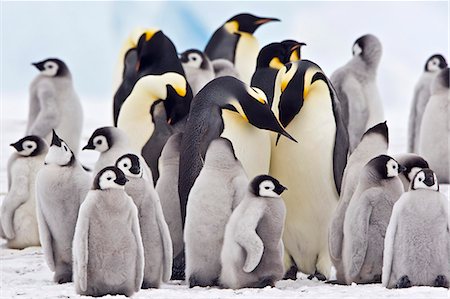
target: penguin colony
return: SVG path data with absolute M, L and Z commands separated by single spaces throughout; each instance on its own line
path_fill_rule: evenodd
M 114 87 L 113 125 L 94 130 L 83 150 L 96 150 L 101 153 L 91 174 L 77 160 L 80 144 L 83 114 L 68 66 L 61 59 L 51 58 L 33 64 L 40 72 L 30 87 L 29 115 L 25 137 L 11 144 L 15 150 L 8 163 L 8 191 L 0 211 L 0 235 L 11 249 L 40 245 L 56 283 L 74 282 L 77 294 L 95 296 L 123 294 L 129 297 L 142 288 L 157 288 L 169 280 L 185 280 L 189 286 L 236 288 L 273 286 L 281 279 L 295 279 L 298 271 L 336 284 L 381 283 L 388 288 L 419 286 L 449 287 L 450 265 L 450 232 L 447 200 L 439 190 L 439 183 L 449 183 L 449 69 L 443 55 L 435 54 L 429 58 L 414 92 L 408 130 L 408 152 L 388 157 L 389 135 L 377 84 L 377 70 L 383 53 L 379 38 L 369 34 L 359 37 L 352 46 L 353 58 L 328 77 L 316 62 L 304 60 L 301 50 L 305 43 L 292 40 L 276 41 L 260 48 L 254 33 L 261 25 L 280 20 L 243 13 L 231 18 L 215 31 L 204 50 L 190 49 L 178 55 L 174 44 L 160 29 L 137 28 L 124 42 L 116 68 Z

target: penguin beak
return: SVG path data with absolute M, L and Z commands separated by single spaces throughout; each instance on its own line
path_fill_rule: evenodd
M 263 24 L 265 24 L 269 22 L 274 22 L 274 21 L 278 22 L 281 20 L 277 18 L 263 18 L 256 20 L 254 23 L 254 24 L 259 26 Z
M 36 67 L 39 71 L 43 71 L 44 69 L 44 67 L 42 63 L 36 62 L 38 63 L 32 63 L 32 65 Z
M 435 182 L 434 180 L 434 176 L 432 175 L 426 175 L 424 180 L 424 184 L 428 186 L 428 187 L 433 186 Z
M 399 173 L 401 173 L 407 170 L 407 168 L 405 166 L 398 164 L 399 169 L 398 170 Z
M 130 169 L 130 171 L 131 173 L 136 175 L 139 174 L 140 170 L 140 168 L 136 166 L 132 166 Z
M 17 142 L 15 143 L 11 143 L 10 146 L 14 147 L 18 152 L 22 150 L 21 144 Z
M 280 184 L 280 185 L 276 187 L 274 191 L 279 195 L 280 195 L 286 190 L 288 190 L 287 187 L 284 186 Z
M 82 150 L 92 150 L 96 148 L 91 144 L 89 143 L 83 147 Z
M 113 181 L 119 185 L 123 186 L 127 183 L 126 182 L 130 181 L 125 177 L 119 177 L 117 178 Z
M 51 146 L 54 145 L 60 147 L 61 147 L 61 140 L 57 135 L 54 129 L 51 131 L 53 132 L 52 137 Z

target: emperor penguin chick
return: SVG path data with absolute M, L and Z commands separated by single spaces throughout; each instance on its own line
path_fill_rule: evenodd
M 124 186 L 128 180 L 122 171 L 116 167 L 110 166 L 100 171 L 95 178 L 93 185 L 81 207 L 73 241 L 74 279 L 76 292 L 81 295 L 93 296 L 97 297 L 109 294 L 131 296 L 135 292 L 139 291 L 142 285 L 144 269 L 144 253 L 139 225 L 138 211 L 133 201 L 125 192 Z
M 397 163 L 393 158 L 386 155 L 381 155 L 369 161 L 362 171 L 358 186 L 348 206 L 344 222 L 344 233 L 342 254 L 346 283 L 351 284 L 352 282 L 363 283 L 380 282 L 383 262 L 383 254 L 384 238 L 391 214 L 393 206 L 403 192 L 403 186 L 397 175 L 406 169 Z
M 119 158 L 116 163 L 116 167 L 123 171 L 128 180 L 129 180 L 125 187 L 125 191 L 132 198 L 138 209 L 139 222 L 144 250 L 144 257 L 145 261 L 144 272 L 144 276 L 142 288 L 159 288 L 161 281 L 166 282 L 170 279 L 172 266 L 172 244 L 169 230 L 162 211 L 159 197 L 153 186 L 153 181 L 149 181 L 143 177 L 143 171 L 139 157 L 133 154 L 126 154 Z
M 30 101 L 29 112 L 26 135 L 36 135 L 50 142 L 52 134 L 52 129 L 54 129 L 66 139 L 67 144 L 77 156 L 79 150 L 83 121 L 83 113 L 80 100 L 74 88 L 70 71 L 65 63 L 59 59 L 55 58 L 51 58 L 32 64 L 41 72 L 30 85 Z
M 72 281 L 72 242 L 73 238 L 80 205 L 83 201 L 89 189 L 91 182 L 91 177 L 82 167 L 67 144 L 56 135 L 55 131 L 53 131 L 52 143 L 46 156 L 44 165 L 37 174 L 36 181 L 36 188 L 37 210 L 40 240 L 47 263 L 51 271 L 55 272 L 54 281 L 58 283 L 63 283 Z
M 334 72 L 331 77 L 331 81 L 336 90 L 339 99 L 342 106 L 344 122 L 348 128 L 350 148 L 350 153 L 354 150 L 366 130 L 378 123 L 384 121 L 384 115 L 383 108 L 378 89 L 376 80 L 378 67 L 382 53 L 382 46 L 378 38 L 371 34 L 367 34 L 357 39 L 353 45 L 353 58 L 345 65 Z
M 286 212 L 284 203 L 280 196 L 286 188 L 275 179 L 267 175 L 261 175 L 253 178 L 245 197 L 234 211 L 227 224 L 221 256 L 222 268 L 220 282 L 223 286 L 234 289 L 248 287 L 256 287 L 263 288 L 267 286 L 274 286 L 276 281 L 282 279 L 284 272 L 282 235 Z
M 180 54 L 180 60 L 183 68 L 186 75 L 187 80 L 192 89 L 193 95 L 194 96 L 210 81 L 214 79 L 215 77 L 214 69 L 212 64 L 208 57 L 202 52 L 198 50 L 194 49 L 190 49 Z
M 0 236 L 7 239 L 7 248 L 22 249 L 29 246 L 40 246 L 36 212 L 35 189 L 35 182 L 36 174 L 42 166 L 48 150 L 48 145 L 43 139 L 31 134 L 10 145 L 15 148 L 16 152 L 12 154 L 8 162 L 8 192 L 3 201 L 0 212 Z
M 212 141 L 208 148 L 205 159 L 205 163 L 189 194 L 184 232 L 186 263 L 186 278 L 190 287 L 199 286 L 211 286 L 217 284 L 221 269 L 220 252 L 222 248 L 226 225 L 233 210 L 245 196 L 245 190 L 248 184 L 248 179 L 242 166 L 235 156 L 232 144 L 228 139 L 219 138 Z
M 440 183 L 450 183 L 450 158 L 449 151 L 450 129 L 450 91 L 449 87 L 450 81 L 450 68 L 446 68 L 439 72 L 432 83 L 431 92 L 431 96 L 424 112 L 422 120 L 419 147 L 419 154 L 425 158 L 438 177 Z
M 412 180 L 410 191 L 403 194 L 395 204 L 386 234 L 384 252 L 382 285 L 388 288 L 403 288 L 413 286 L 424 286 L 449 287 L 450 267 L 450 231 L 448 209 L 449 201 L 439 190 L 437 178 L 433 171 L 429 169 L 421 169 Z
M 425 168 L 429 168 L 428 162 L 420 156 L 415 154 L 408 153 L 393 155 L 393 158 L 400 164 L 407 169 L 399 175 L 399 179 L 400 178 L 404 187 L 405 192 L 409 190 L 411 182 L 412 182 L 415 176 L 421 169 Z

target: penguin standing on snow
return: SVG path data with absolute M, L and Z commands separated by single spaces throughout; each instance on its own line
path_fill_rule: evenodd
M 278 72 L 272 109 L 286 131 L 299 141 L 298 143 L 288 142 L 273 133 L 270 169 L 269 174 L 283 182 L 288 189 L 283 196 L 287 211 L 283 240 L 286 252 L 285 259 L 287 270 L 295 263 L 301 272 L 314 275 L 321 279 L 329 278 L 331 266 L 328 248 L 328 229 L 333 213 L 338 201 L 344 168 L 347 160 L 348 144 L 347 132 L 343 122 L 338 99 L 330 82 L 318 65 L 308 60 L 301 60 L 296 62 L 289 63 Z
M 450 228 L 448 210 L 449 203 L 445 195 L 439 192 L 439 187 L 437 177 L 431 169 L 422 169 L 417 173 L 412 182 L 410 190 L 402 195 L 399 200 L 395 203 L 387 230 L 384 246 L 382 285 L 388 288 L 404 288 L 414 286 L 422 286 L 449 287 L 450 267 Z
M 431 95 L 431 85 L 433 80 L 439 71 L 447 67 L 447 63 L 444 57 L 438 53 L 429 57 L 425 65 L 424 71 L 415 87 L 413 100 L 411 106 L 408 125 L 408 146 L 407 151 L 411 153 L 419 153 L 420 130 L 423 114 Z
M 450 130 L 450 91 L 449 86 L 450 76 L 450 69 L 446 68 L 439 72 L 433 81 L 431 89 L 431 96 L 424 112 L 422 120 L 419 147 L 419 153 L 423 158 L 427 160 L 431 168 L 435 171 L 440 183 L 450 183 L 450 160 L 449 150 Z
M 370 160 L 363 169 L 360 178 L 357 188 L 348 206 L 344 222 L 344 235 L 342 249 L 342 257 L 346 281 L 347 285 L 353 282 L 362 283 L 381 282 L 383 259 L 384 238 L 394 204 L 399 198 L 403 192 L 403 186 L 397 175 L 406 169 L 397 163 L 393 158 L 386 155 L 381 155 Z
M 245 197 L 233 212 L 226 227 L 224 242 L 221 254 L 222 268 L 220 283 L 225 287 L 235 289 L 249 287 L 263 288 L 267 286 L 275 287 L 275 282 L 282 278 L 284 273 L 282 235 L 286 211 L 284 203 L 280 196 L 286 188 L 275 179 L 267 175 L 260 175 L 252 180 Z
M 221 270 L 220 252 L 223 245 L 225 230 L 228 220 L 232 212 L 245 196 L 245 191 L 248 185 L 248 179 L 242 165 L 236 157 L 231 142 L 223 137 L 211 141 L 207 151 L 204 165 L 190 192 L 186 210 L 186 220 L 184 232 L 186 263 L 186 279 L 190 287 L 199 286 L 212 286 L 217 284 Z
M 144 174 L 144 170 L 141 165 L 142 162 L 139 157 L 133 154 L 126 154 L 118 159 L 115 166 L 124 172 L 128 180 L 125 189 L 126 193 L 132 198 L 138 209 L 139 222 L 144 250 L 144 257 L 145 261 L 144 272 L 144 276 L 142 288 L 159 288 L 161 282 L 166 282 L 171 278 L 172 262 L 172 244 L 168 227 L 165 221 L 161 206 L 159 197 L 154 188 L 152 182 L 145 178 Z
M 37 212 L 40 240 L 47 263 L 50 269 L 55 272 L 54 277 L 54 281 L 58 283 L 63 283 L 72 281 L 72 244 L 79 208 L 85 197 L 89 189 L 91 182 L 91 177 L 82 167 L 67 144 L 56 135 L 55 131 L 53 131 L 52 143 L 46 156 L 44 165 L 37 174 L 36 183 Z
M 76 155 L 78 154 L 83 122 L 83 113 L 80 100 L 74 89 L 72 80 L 72 76 L 66 64 L 58 58 L 48 58 L 48 59 L 32 64 L 41 72 L 30 85 L 30 101 L 29 112 L 26 135 L 36 135 L 50 142 L 52 130 L 53 129 L 66 138 L 66 142 Z
M 353 58 L 345 65 L 334 72 L 331 77 L 331 81 L 336 90 L 338 96 L 342 106 L 343 116 L 344 122 L 348 128 L 350 147 L 350 152 L 352 152 L 360 141 L 362 136 L 367 129 L 385 120 L 382 103 L 379 93 L 376 80 L 378 66 L 382 55 L 382 46 L 378 38 L 371 34 L 367 34 L 357 39 L 353 45 Z
M 280 19 L 259 17 L 245 13 L 239 14 L 229 19 L 223 26 L 216 30 L 208 42 L 204 51 L 207 56 L 213 61 L 217 59 L 226 59 L 233 63 L 237 70 L 241 80 L 250 85 L 251 78 L 256 66 L 256 61 L 259 49 L 259 45 L 257 39 L 252 35 L 260 26 L 269 22 L 280 21 Z
M 36 212 L 35 189 L 35 182 L 36 174 L 42 166 L 48 150 L 48 144 L 41 138 L 33 135 L 24 137 L 15 143 L 11 144 L 17 152 L 12 154 L 8 162 L 8 192 L 3 200 L 0 212 L 0 236 L 6 239 L 8 248 L 21 249 L 31 246 L 40 246 Z
M 76 292 L 81 295 L 100 297 L 109 294 L 130 296 L 139 291 L 142 285 L 144 273 L 144 252 L 139 224 L 137 207 L 126 193 L 124 189 L 127 179 L 122 171 L 116 167 L 110 166 L 100 171 L 95 178 L 92 188 L 88 193 L 85 200 L 81 206 L 73 240 L 74 279 Z
M 349 157 L 344 172 L 342 181 L 340 199 L 333 215 L 329 229 L 329 246 L 330 256 L 336 271 L 336 283 L 345 284 L 345 278 L 342 260 L 342 255 L 343 229 L 346 212 L 351 199 L 357 187 L 363 167 L 373 158 L 379 155 L 387 153 L 389 140 L 388 135 L 388 128 L 386 122 L 378 124 L 366 131 L 358 145 Z

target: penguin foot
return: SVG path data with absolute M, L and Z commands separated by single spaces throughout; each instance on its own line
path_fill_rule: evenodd
M 185 280 L 185 259 L 184 250 L 179 254 L 178 254 L 176 258 L 174 258 L 173 262 L 172 271 L 171 280 Z
M 158 282 L 143 281 L 141 288 L 142 289 L 146 289 L 155 288 L 155 289 L 160 287 L 160 283 Z
M 411 281 L 410 281 L 408 276 L 407 275 L 403 275 L 398 281 L 396 285 L 396 288 L 407 288 L 411 287 Z
M 273 276 L 268 276 L 270 277 L 261 277 L 259 281 L 252 287 L 257 288 L 264 288 L 268 286 L 273 287 L 275 287 L 275 282 Z
M 443 275 L 438 275 L 436 279 L 435 278 L 434 286 L 436 287 L 440 287 L 449 288 L 449 282 L 447 278 Z
M 298 269 L 296 265 L 294 265 L 289 268 L 289 269 L 285 274 L 283 278 L 283 280 L 292 279 L 290 280 L 295 280 L 297 279 L 297 275 Z
M 382 279 L 382 278 L 381 274 L 376 274 L 378 275 L 374 275 L 373 282 L 376 283 L 381 283 Z
M 68 282 L 72 282 L 72 273 L 70 272 L 64 272 L 60 273 L 55 273 L 54 277 L 54 281 L 59 284 L 68 283 Z
M 217 286 L 218 284 L 219 278 L 218 278 L 211 280 L 207 280 L 199 279 L 195 274 L 191 274 L 189 278 L 189 288 L 192 288 L 196 286 L 204 287 L 213 286 Z
M 308 276 L 308 279 L 311 280 L 315 278 L 316 278 L 320 281 L 326 281 L 326 279 L 325 275 L 322 274 L 316 270 L 315 273 Z

